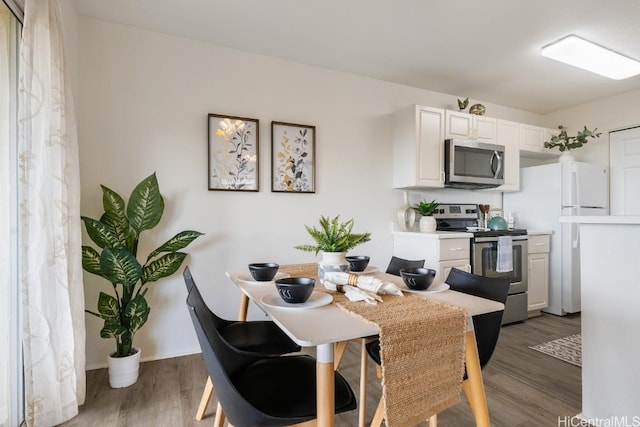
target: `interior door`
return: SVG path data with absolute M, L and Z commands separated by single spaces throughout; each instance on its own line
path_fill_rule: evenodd
M 610 159 L 611 181 L 610 185 L 611 191 L 611 215 L 640 215 L 640 193 L 638 190 L 640 187 L 640 127 L 633 128 L 610 133 Z

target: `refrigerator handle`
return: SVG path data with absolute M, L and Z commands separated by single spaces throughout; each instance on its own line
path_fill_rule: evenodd
M 578 248 L 579 242 L 580 231 L 580 227 L 579 224 L 571 224 L 572 230 L 572 248 L 574 249 Z
M 576 169 L 574 168 L 572 171 L 573 182 L 575 193 L 574 191 L 575 201 L 574 206 L 580 207 L 581 206 L 580 199 L 580 183 L 578 174 Z

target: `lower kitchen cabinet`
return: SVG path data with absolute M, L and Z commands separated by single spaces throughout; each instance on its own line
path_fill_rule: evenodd
M 529 317 L 540 315 L 540 310 L 548 306 L 549 292 L 549 261 L 550 235 L 529 235 L 528 240 L 528 311 Z
M 436 270 L 435 284 L 444 282 L 452 268 L 457 268 L 471 273 L 470 256 L 470 233 L 441 232 L 429 233 L 405 232 L 394 232 L 394 255 L 406 259 L 425 259 L 425 268 L 430 268 Z

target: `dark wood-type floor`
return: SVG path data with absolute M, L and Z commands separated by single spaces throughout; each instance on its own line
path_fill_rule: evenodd
M 517 427 L 558 426 L 558 417 L 569 417 L 581 412 L 581 368 L 532 350 L 529 346 L 580 332 L 580 315 L 561 317 L 545 315 L 524 322 L 503 327 L 497 349 L 491 361 L 483 372 L 492 426 Z M 212 426 L 215 403 L 210 405 L 207 417 L 198 423 L 194 417 L 207 375 L 203 359 L 200 354 L 143 363 L 138 383 L 125 389 L 113 389 L 109 387 L 106 368 L 87 372 L 87 396 L 78 416 L 62 426 L 102 427 L 149 426 Z M 474 426 L 473 419 L 463 393 L 461 402 L 440 414 L 438 419 L 440 427 Z M 339 370 L 347 378 L 357 396 L 359 380 L 359 345 L 350 342 Z M 374 364 L 370 363 L 367 410 L 369 423 L 381 394 L 381 386 L 375 375 Z M 337 416 L 336 425 L 346 427 L 357 426 L 357 410 Z

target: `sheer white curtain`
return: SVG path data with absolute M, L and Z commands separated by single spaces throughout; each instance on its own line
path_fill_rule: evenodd
M 25 372 L 26 418 L 29 426 L 50 426 L 58 424 L 76 415 L 85 394 L 85 342 L 83 286 L 82 281 L 79 173 L 76 128 L 70 91 L 66 81 L 60 9 L 58 0 L 26 0 L 20 57 L 18 174 L 20 214 L 19 221 L 20 264 L 19 271 L 23 295 L 23 340 Z

